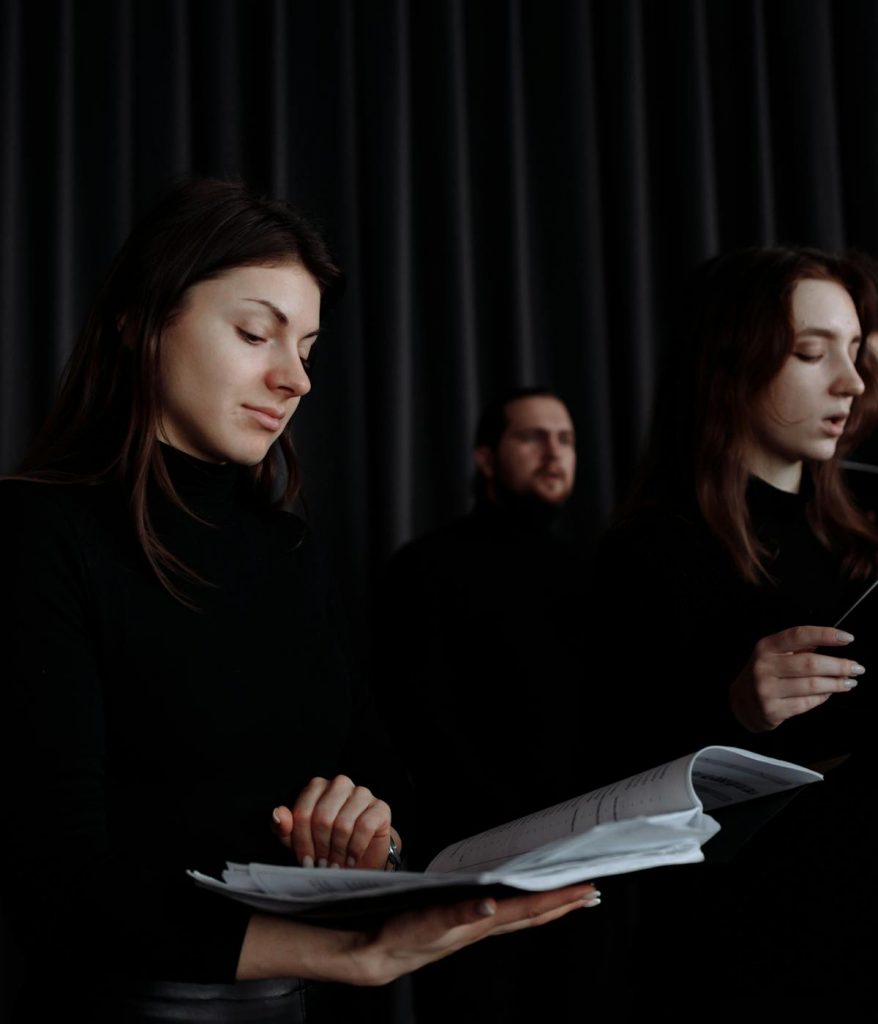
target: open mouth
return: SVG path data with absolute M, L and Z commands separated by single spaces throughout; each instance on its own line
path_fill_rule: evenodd
M 834 436 L 839 436 L 843 433 L 848 418 L 847 414 L 838 414 L 831 416 L 825 417 L 823 422 L 828 433 Z

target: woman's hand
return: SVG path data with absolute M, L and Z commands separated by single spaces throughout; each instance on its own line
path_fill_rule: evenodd
M 852 660 L 816 653 L 816 647 L 843 646 L 855 639 L 851 634 L 829 627 L 803 626 L 789 629 L 766 637 L 758 642 L 748 663 L 730 686 L 730 703 L 734 715 L 743 726 L 752 732 L 772 730 L 789 718 L 806 712 L 824 703 L 834 693 L 849 692 L 856 684 L 856 677 L 865 672 L 865 668 Z
M 320 777 L 312 779 L 300 794 L 291 810 L 285 806 L 274 808 L 272 829 L 284 845 L 291 850 L 302 866 L 365 868 L 383 869 L 387 862 L 391 834 L 399 847 L 400 840 L 391 827 L 391 810 L 386 803 L 374 797 L 369 789 L 354 784 L 348 777 L 341 775 L 330 781 Z
M 545 924 L 580 908 L 599 904 L 599 892 L 589 883 L 541 893 L 532 893 L 501 900 L 486 899 L 412 911 L 391 917 L 376 932 L 358 932 L 319 927 L 278 917 L 255 914 L 250 920 L 236 974 L 240 980 L 293 976 L 367 986 L 382 985 L 487 937 Z
M 586 884 L 540 893 L 532 893 L 500 900 L 488 899 L 411 912 L 390 918 L 375 936 L 364 942 L 354 959 L 362 973 L 356 984 L 378 985 L 385 984 L 484 938 L 545 924 L 559 918 L 576 909 L 600 904 L 600 894 L 593 884 Z

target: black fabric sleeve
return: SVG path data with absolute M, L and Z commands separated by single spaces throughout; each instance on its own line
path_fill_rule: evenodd
M 136 848 L 120 846 L 108 808 L 106 765 L 107 742 L 93 578 L 76 524 L 69 516 L 59 486 L 12 482 L 0 485 L 0 574 L 8 600 L 0 624 L 5 704 L 2 731 L 6 835 L 3 847 L 4 901 L 18 935 L 47 972 L 64 968 L 101 969 L 128 975 L 204 981 L 232 981 L 249 915 L 248 909 L 197 889 L 182 872 L 141 861 Z M 123 815 L 138 816 L 139 807 L 122 807 Z M 146 818 L 138 826 L 149 831 L 153 824 Z
M 596 694 L 605 731 L 605 754 L 616 778 L 668 761 L 713 743 L 752 747 L 754 738 L 734 719 L 729 702 L 729 686 L 750 657 L 750 639 L 730 597 L 729 569 L 713 543 L 696 524 L 669 513 L 658 513 L 609 532 L 601 545 L 595 568 L 595 593 L 601 596 L 597 606 L 596 661 L 592 668 L 602 683 Z
M 367 786 L 375 796 L 389 804 L 394 826 L 405 841 L 412 825 L 414 800 L 411 785 L 400 750 L 385 715 L 379 712 L 370 683 L 352 643 L 350 621 L 339 594 L 325 549 L 309 534 L 308 549 L 308 572 L 320 583 L 324 601 L 328 631 L 340 663 L 340 671 L 349 679 L 351 699 L 351 720 L 347 739 L 340 754 L 339 770 L 350 777 L 355 784 Z

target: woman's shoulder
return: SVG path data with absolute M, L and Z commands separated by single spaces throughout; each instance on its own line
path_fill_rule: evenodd
M 618 522 L 608 531 L 598 549 L 595 565 L 597 583 L 610 599 L 649 609 L 651 614 L 661 616 L 665 604 L 687 609 L 687 614 L 709 614 L 711 610 L 734 599 L 738 589 L 732 565 L 725 551 L 697 512 L 682 506 L 667 505 L 640 509 L 634 514 Z
M 319 522 L 316 526 L 311 521 L 292 511 L 274 508 L 263 508 L 258 513 L 264 541 L 285 564 L 294 566 L 314 584 L 332 588 L 335 576 L 333 550 L 323 541 Z
M 258 513 L 266 526 L 272 530 L 276 541 L 280 546 L 296 552 L 302 557 L 321 559 L 326 557 L 325 552 L 310 522 L 300 515 L 290 510 L 274 508 L 264 508 Z
M 48 560 L 61 551 L 85 551 L 105 545 L 113 538 L 124 538 L 129 530 L 124 497 L 116 486 L 110 483 L 60 483 L 21 478 L 0 479 L 0 548 L 4 553 L 4 560 Z
M 677 563 L 690 553 L 694 554 L 711 549 L 714 545 L 713 538 L 697 510 L 681 504 L 645 506 L 619 519 L 607 530 L 600 543 L 599 548 L 602 557 L 625 554 L 638 556 L 650 563 L 660 563 L 670 559 Z
M 94 483 L 59 481 L 25 477 L 7 477 L 0 480 L 0 515 L 5 519 L 17 519 L 25 523 L 34 521 L 44 524 L 53 522 L 59 525 L 89 518 L 101 513 L 118 510 L 125 507 L 117 488 L 111 483 Z

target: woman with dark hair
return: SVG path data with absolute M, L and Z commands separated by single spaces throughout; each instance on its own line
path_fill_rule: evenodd
M 12 602 L 2 622 L 5 695 L 4 903 L 29 960 L 20 1000 L 22 1019 L 72 1013 L 91 1019 L 301 1020 L 327 992 L 298 978 L 377 986 L 485 936 L 541 923 L 596 900 L 590 885 L 502 901 L 486 900 L 401 914 L 363 931 L 343 930 L 266 916 L 193 886 L 185 869 L 221 870 L 226 861 L 282 861 L 286 847 L 301 865 L 383 868 L 397 843 L 388 803 L 402 773 L 363 692 L 353 681 L 326 572 L 305 522 L 284 510 L 299 488 L 299 471 L 286 427 L 309 386 L 308 368 L 324 302 L 338 287 L 340 275 L 318 233 L 284 203 L 259 198 L 237 183 L 199 180 L 176 187 L 134 230 L 110 269 L 73 354 L 56 404 L 17 477 L 0 484 L 0 573 Z
M 851 936 L 859 919 L 858 893 L 843 891 L 867 851 L 848 815 L 856 817 L 870 777 L 866 749 L 875 702 L 868 680 L 858 686 L 870 658 L 870 629 L 837 622 L 874 579 L 878 565 L 878 529 L 851 499 L 842 476 L 839 457 L 876 423 L 876 363 L 863 338 L 878 325 L 875 286 L 858 258 L 788 248 L 744 250 L 712 260 L 697 271 L 683 305 L 682 328 L 672 342 L 647 453 L 634 490 L 601 548 L 597 581 L 607 614 L 598 631 L 606 650 L 619 659 L 604 711 L 624 734 L 625 760 L 617 772 L 660 762 L 711 743 L 729 743 L 818 767 L 828 775 L 745 848 L 735 868 L 719 872 L 679 916 L 681 933 L 709 927 L 716 939 L 705 967 L 715 987 L 727 969 L 736 981 L 723 994 L 731 1017 L 757 998 L 807 1006 L 844 980 L 845 999 L 860 987 L 861 950 L 824 948 L 830 931 Z M 802 899 L 803 892 L 827 884 L 826 911 Z M 821 949 L 817 964 L 802 948 Z M 848 882 L 835 876 L 845 866 Z

